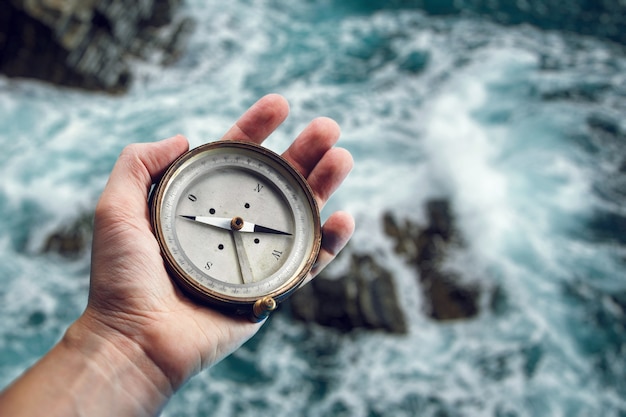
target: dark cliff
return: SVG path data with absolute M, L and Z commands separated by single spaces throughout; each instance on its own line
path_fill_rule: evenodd
M 161 63 L 167 63 L 179 55 L 184 39 L 192 28 L 191 20 L 179 14 L 181 0 L 18 0 L 0 1 L 0 72 L 10 77 L 33 78 L 61 85 L 114 93 L 127 90 L 132 77 L 129 64 L 132 59 L 157 59 Z

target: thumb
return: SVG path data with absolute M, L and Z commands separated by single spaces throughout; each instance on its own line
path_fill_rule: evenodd
M 121 153 L 111 173 L 96 209 L 96 218 L 99 213 L 117 213 L 127 218 L 145 217 L 147 213 L 147 198 L 150 187 L 163 173 L 174 160 L 188 149 L 189 145 L 187 139 L 180 135 L 157 142 L 128 145 Z

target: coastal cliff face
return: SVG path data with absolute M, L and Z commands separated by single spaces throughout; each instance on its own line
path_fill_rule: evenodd
M 164 64 L 176 58 L 192 25 L 191 20 L 176 14 L 182 0 L 5 0 L 0 3 L 0 72 L 11 77 L 34 78 L 61 85 L 114 93 L 127 90 L 132 76 L 128 66 L 131 59 L 154 60 Z

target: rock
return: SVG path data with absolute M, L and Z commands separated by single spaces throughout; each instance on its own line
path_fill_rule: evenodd
M 445 321 L 471 318 L 476 316 L 479 311 L 477 299 L 480 294 L 479 287 L 462 284 L 459 276 L 449 273 L 445 274 L 435 270 L 427 273 L 425 279 L 422 276 L 422 289 L 428 302 L 425 307 L 428 316 L 439 321 Z
M 415 266 L 422 290 L 427 301 L 425 306 L 426 314 L 433 319 L 441 321 L 464 319 L 475 317 L 479 312 L 479 297 L 482 289 L 476 284 L 469 284 L 465 282 L 455 273 L 444 269 L 444 261 L 449 250 L 462 244 L 462 240 L 455 227 L 453 214 L 448 200 L 440 199 L 429 201 L 426 206 L 428 217 L 428 224 L 424 229 L 405 219 L 401 227 L 391 213 L 386 213 L 383 217 L 383 225 L 385 233 L 394 240 L 396 253 L 401 256 L 410 264 Z
M 344 331 L 350 331 L 360 328 L 383 331 L 395 334 L 403 334 L 407 332 L 406 323 L 403 312 L 399 305 L 393 280 L 391 273 L 380 266 L 371 255 L 350 254 L 347 250 L 339 256 L 350 256 L 350 267 L 346 273 L 333 278 L 323 274 L 294 294 L 289 302 L 293 318 L 307 322 L 314 322 L 324 326 L 331 327 Z
M 81 215 L 71 223 L 63 225 L 49 235 L 45 241 L 41 251 L 43 253 L 51 254 L 52 253 L 57 254 L 65 258 L 72 259 L 80 257 L 90 248 L 93 229 L 93 213 L 89 212 Z
M 346 256 L 350 256 L 348 269 L 335 276 L 326 275 L 326 270 L 317 278 L 294 294 L 289 302 L 293 318 L 307 322 L 311 322 L 345 331 L 350 331 L 358 328 L 379 330 L 397 334 L 407 333 L 405 316 L 398 299 L 392 274 L 380 265 L 371 254 L 351 253 L 349 248 L 339 255 L 338 264 Z M 415 268 L 416 277 L 425 297 L 424 312 L 434 320 L 441 321 L 468 319 L 480 314 L 479 299 L 483 290 L 477 283 L 468 282 L 458 274 L 445 268 L 445 260 L 451 251 L 462 246 L 463 241 L 456 227 L 449 200 L 439 199 L 427 202 L 428 224 L 424 227 L 416 224 L 407 219 L 399 220 L 389 212 L 382 216 L 382 226 L 385 234 L 393 240 L 395 253 Z M 504 299 L 504 295 L 500 294 L 499 300 Z
M 192 26 L 192 19 L 176 16 L 175 12 L 181 0 L 88 0 L 82 1 L 60 0 L 6 0 L 0 3 L 0 72 L 11 77 L 35 78 L 61 85 L 113 93 L 125 91 L 129 86 L 132 77 L 128 62 L 135 57 L 146 59 L 158 52 L 162 62 L 169 62 L 179 54 L 183 43 Z
M 383 214 L 382 220 L 384 233 L 391 238 L 395 243 L 394 249 L 395 253 L 409 260 L 416 260 L 418 255 L 417 241 L 413 238 L 420 233 L 419 227 L 407 220 L 400 225 L 393 215 L 388 212 Z

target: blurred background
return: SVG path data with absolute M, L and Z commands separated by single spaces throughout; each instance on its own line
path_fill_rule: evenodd
M 503 416 L 626 416 L 626 123 L 626 7 L 622 2 L 570 0 L 439 0 L 352 1 L 322 0 L 143 1 L 103 0 L 67 2 L 9 0 L 0 5 L 0 239 L 0 388 L 5 386 L 47 351 L 81 313 L 87 300 L 92 209 L 123 146 L 184 133 L 193 146 L 219 138 L 247 107 L 267 92 L 281 93 L 291 104 L 291 117 L 265 144 L 280 153 L 312 118 L 323 115 L 336 119 L 342 127 L 340 145 L 352 151 L 355 170 L 321 215 L 341 208 L 354 214 L 358 226 L 353 240 L 334 265 L 271 318 L 258 335 L 228 359 L 192 379 L 166 406 L 163 416 Z

